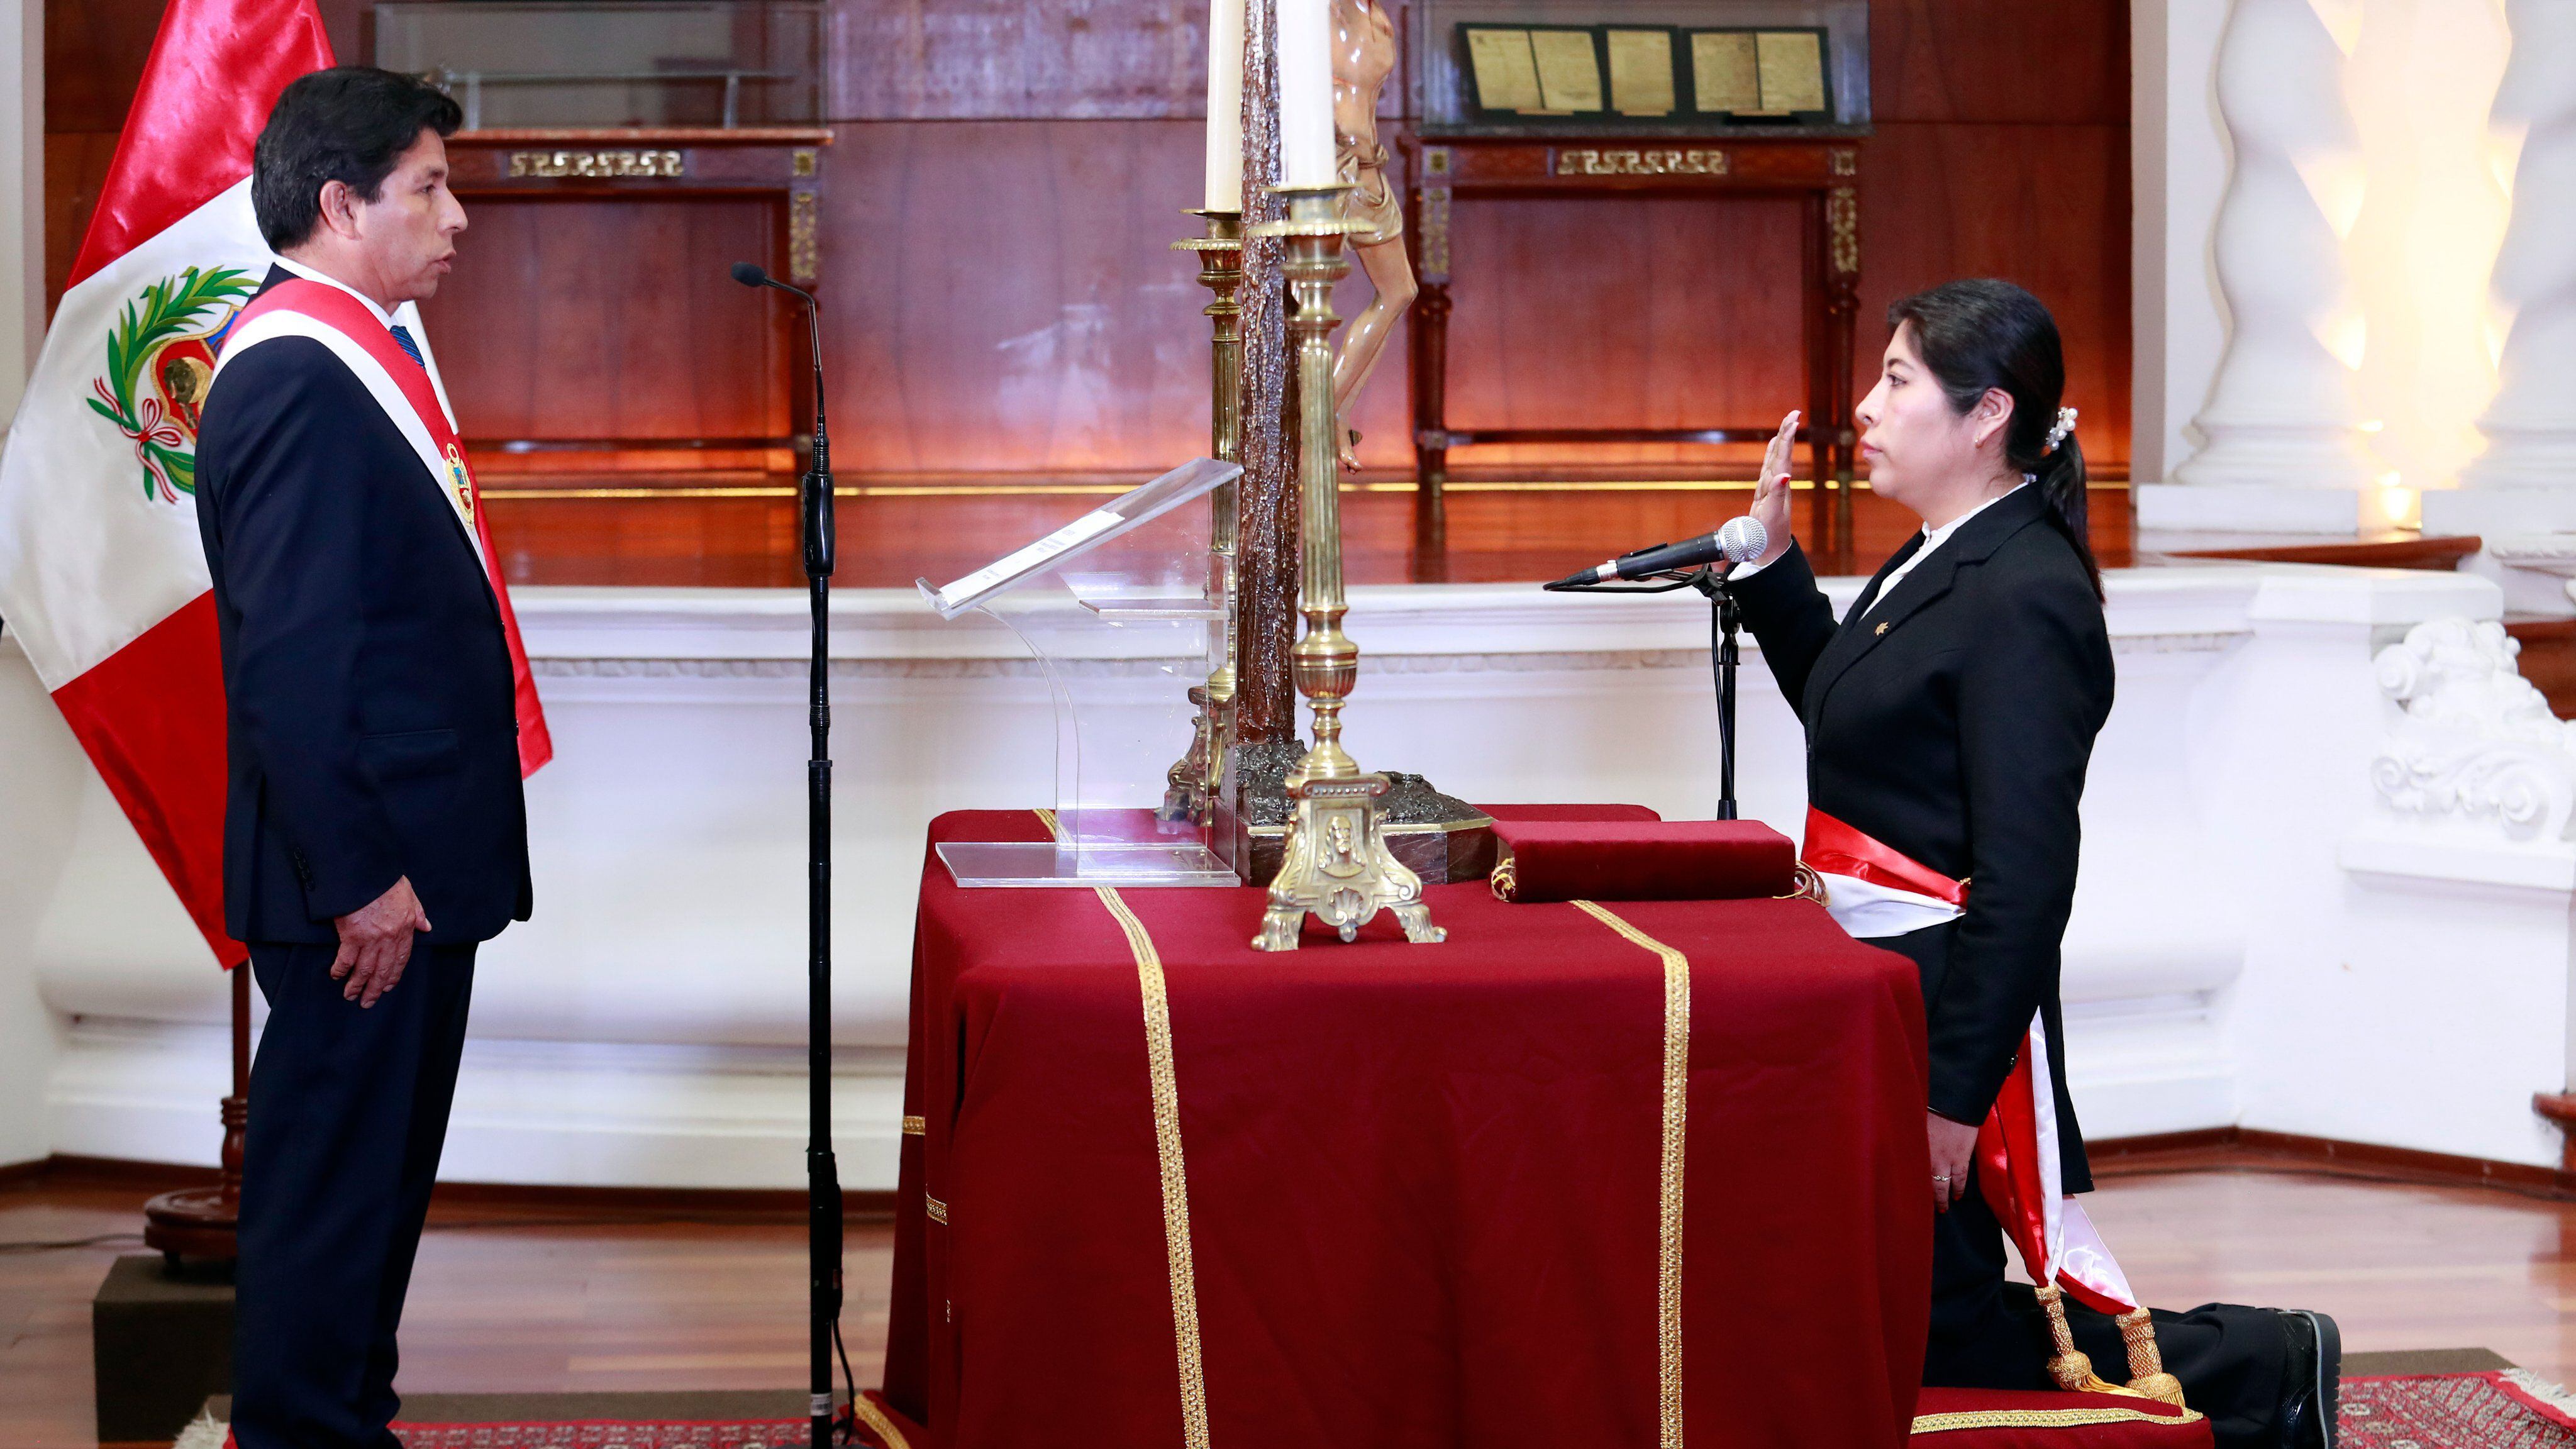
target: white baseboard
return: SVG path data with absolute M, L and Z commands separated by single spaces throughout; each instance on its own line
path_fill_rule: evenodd
M 439 1176 L 446 1181 L 569 1186 L 759 1189 L 803 1186 L 806 1100 L 803 1055 L 791 1049 L 475 1040 L 467 1048 Z M 228 1059 L 221 1029 L 153 1022 L 88 1019 L 73 1025 L 46 1089 L 46 1109 L 56 1154 L 213 1166 L 221 1148 L 216 1105 L 228 1088 Z M 845 1047 L 836 1053 L 833 1142 L 845 1188 L 890 1191 L 895 1185 L 902 1112 L 902 1053 Z

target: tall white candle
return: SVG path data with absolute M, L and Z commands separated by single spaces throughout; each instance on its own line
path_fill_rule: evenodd
M 1240 213 L 1242 181 L 1241 89 L 1245 49 L 1245 0 L 1211 0 L 1208 28 L 1208 72 L 1204 210 Z
M 1331 63 L 1331 0 L 1276 0 L 1282 185 L 1290 187 L 1326 187 L 1338 181 L 1334 141 Z

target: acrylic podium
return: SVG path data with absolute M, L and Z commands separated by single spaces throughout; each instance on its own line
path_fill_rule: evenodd
M 942 588 L 917 580 L 923 595 L 945 619 L 982 612 L 1012 630 L 1033 655 L 1050 688 L 1054 729 L 1054 841 L 942 842 L 937 851 L 959 885 L 972 887 L 1123 886 L 1238 886 L 1241 878 L 1211 847 L 1209 827 L 1160 809 L 1173 760 L 1194 748 L 1197 708 L 1187 694 L 1223 662 L 1229 594 L 1212 547 L 1210 493 L 1241 475 L 1238 465 L 1200 458 L 1145 484 Z

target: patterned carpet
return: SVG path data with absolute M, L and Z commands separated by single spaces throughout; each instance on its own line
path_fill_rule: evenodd
M 806 1449 L 810 1421 L 792 1415 L 806 1395 L 791 1391 L 713 1392 L 516 1394 L 428 1394 L 411 1396 L 391 1430 L 406 1449 Z M 871 1390 L 863 1395 L 856 1413 L 861 1449 L 918 1449 L 924 1440 L 905 1437 L 905 1429 Z M 172 1449 L 236 1449 L 228 1431 L 229 1398 L 211 1399 L 203 1416 L 179 1435 Z
M 2521 1369 L 2477 1373 L 2344 1378 L 2340 1387 L 2342 1449 L 2576 1449 L 2576 1404 L 2563 1389 Z
M 2347 1375 L 2340 1384 L 2342 1449 L 2576 1449 L 2576 1395 L 2527 1371 L 2507 1368 L 2465 1372 Z M 589 1417 L 605 1406 L 596 1402 L 564 1406 L 580 1416 L 549 1421 L 533 1416 L 517 1422 L 398 1422 L 392 1427 L 406 1449 L 804 1449 L 808 1427 L 804 1419 L 738 1416 L 658 1420 L 645 1413 L 629 1417 Z M 173 1449 L 231 1449 L 222 1422 L 210 1416 L 182 1434 Z M 887 1444 L 891 1435 L 868 1433 L 862 1444 Z

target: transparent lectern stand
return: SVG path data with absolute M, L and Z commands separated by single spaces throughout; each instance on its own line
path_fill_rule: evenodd
M 1169 768 L 1193 746 L 1195 709 L 1186 694 L 1222 663 L 1229 603 L 1211 546 L 1209 493 L 1240 475 L 1239 466 L 1201 457 L 1119 497 L 1058 530 L 942 588 L 916 582 L 944 619 L 979 610 L 1009 627 L 1034 654 L 1050 686 L 1054 711 L 1056 839 L 1052 842 L 947 842 L 937 851 L 960 886 L 1236 886 L 1239 877 L 1209 846 L 1206 826 L 1158 818 Z

